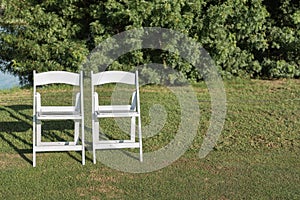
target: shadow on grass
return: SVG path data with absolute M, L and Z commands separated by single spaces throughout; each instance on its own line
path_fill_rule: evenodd
M 26 154 L 32 154 L 32 116 L 25 113 L 29 111 L 28 110 L 32 111 L 32 105 L 14 105 L 10 106 L 0 106 L 0 141 L 5 142 L 26 161 L 32 165 L 32 160 L 27 157 Z M 73 137 L 72 131 L 74 130 L 74 123 L 71 121 L 45 121 L 42 126 L 43 132 L 43 139 L 50 141 L 63 141 L 72 137 Z M 67 152 L 69 156 L 79 162 L 81 162 L 81 160 L 69 152 Z M 58 135 L 53 131 L 60 130 L 60 132 Z
M 30 163 L 32 163 L 33 162 L 29 159 L 24 155 L 32 152 L 32 150 L 30 149 L 21 149 L 17 143 L 22 143 L 26 146 L 30 147 L 32 144 L 26 138 L 25 133 L 31 129 L 32 124 L 31 123 L 30 118 L 31 117 L 21 112 L 23 111 L 32 108 L 32 106 L 28 105 L 15 105 L 11 106 L 0 106 L 0 113 L 4 111 L 3 115 L 7 116 L 6 115 L 5 113 L 9 114 L 8 115 L 7 119 L 2 119 L 0 122 L 0 138 L 10 146 L 26 161 Z M 20 133 L 24 133 L 23 135 L 18 134 Z

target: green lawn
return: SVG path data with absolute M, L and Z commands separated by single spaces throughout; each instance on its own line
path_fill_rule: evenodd
M 198 153 L 209 124 L 210 110 L 210 98 L 205 84 L 200 83 L 194 86 L 198 98 L 201 114 L 198 133 L 191 146 L 187 152 L 177 160 L 165 168 L 153 172 L 140 174 L 122 172 L 108 167 L 99 160 L 95 166 L 92 162 L 92 155 L 87 151 L 86 155 L 87 161 L 85 166 L 81 166 L 81 153 L 75 152 L 43 153 L 37 153 L 37 168 L 32 168 L 32 89 L 16 89 L 0 92 L 0 199 L 300 199 L 300 80 L 261 81 L 257 80 L 235 80 L 225 82 L 225 86 L 227 98 L 227 115 L 222 134 L 213 151 L 203 159 L 198 158 Z M 150 123 L 149 108 L 154 104 L 159 104 L 163 106 L 168 114 L 165 124 L 159 133 L 144 139 L 144 153 L 151 152 L 161 148 L 170 142 L 175 135 L 180 121 L 180 109 L 175 97 L 168 89 L 156 86 L 146 86 L 141 88 L 142 118 L 144 126 Z M 41 90 L 47 97 L 43 100 L 45 103 L 61 101 L 65 103 L 72 100 L 72 89 L 67 87 L 51 87 Z M 45 139 L 54 140 L 58 137 L 69 137 L 72 133 L 72 122 L 64 123 L 58 122 L 54 124 L 46 123 Z M 106 130 L 117 130 L 112 122 L 106 122 Z M 104 89 L 109 94 L 111 87 Z

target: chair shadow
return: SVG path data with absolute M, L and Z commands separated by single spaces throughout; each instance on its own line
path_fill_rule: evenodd
M 18 141 L 22 143 L 26 146 L 30 147 L 32 144 L 18 133 L 25 133 L 29 130 L 30 130 L 32 126 L 31 121 L 30 122 L 31 117 L 21 112 L 21 111 L 25 110 L 30 109 L 33 107 L 29 105 L 14 105 L 12 106 L 0 106 L 0 112 L 5 112 L 7 113 L 10 120 L 11 121 L 0 121 L 0 138 L 10 146 L 26 161 L 30 163 L 32 163 L 32 161 L 25 155 L 32 152 L 31 149 L 21 149 L 18 145 L 14 144 Z
M 74 124 L 72 121 L 68 120 L 63 120 L 65 121 L 43 121 L 42 128 L 43 130 L 42 139 L 47 139 L 53 141 L 62 141 L 67 140 L 54 133 L 54 131 L 59 131 L 64 132 L 64 135 L 69 138 L 73 137 L 74 135 L 69 132 L 72 130 L 74 130 Z
M 23 112 L 25 110 L 32 110 L 32 105 L 13 105 L 11 106 L 0 106 L 0 112 L 6 112 L 5 116 L 7 117 L 6 121 L 0 119 L 0 139 L 7 143 L 16 152 L 26 161 L 32 165 L 32 160 L 25 155 L 32 153 L 32 141 L 27 140 L 32 137 L 32 116 L 28 115 Z M 69 138 L 73 136 L 70 131 L 74 129 L 74 123 L 71 121 L 59 121 L 54 123 L 49 121 L 45 121 L 42 127 L 44 132 L 43 137 L 44 139 L 49 140 L 64 141 L 64 139 L 57 135 L 53 134 L 53 130 L 59 129 L 63 130 L 63 133 Z M 67 153 L 71 158 L 77 160 L 75 161 L 81 162 L 81 160 L 69 152 Z M 20 148 L 20 143 L 24 144 L 25 149 Z M 26 135 L 29 130 L 31 136 Z
M 137 157 L 133 155 L 132 154 L 132 153 L 124 149 L 109 149 L 107 150 L 103 149 L 100 151 L 118 151 L 122 153 L 122 154 L 135 160 L 139 160 L 139 157 Z M 110 135 L 105 134 L 104 132 L 100 132 L 99 135 L 99 139 L 102 140 L 118 140 L 121 138 L 117 138 Z
M 66 139 L 61 137 L 53 132 L 53 131 L 58 130 L 64 130 L 64 135 L 69 138 L 73 138 L 75 134 L 71 134 L 70 131 L 73 130 L 74 130 L 74 122 L 73 122 L 70 120 L 65 120 L 63 121 L 55 121 L 55 123 L 52 122 L 54 121 L 45 121 L 43 124 L 43 129 L 44 131 L 43 138 L 47 140 L 56 141 L 65 141 Z M 80 157 L 82 154 L 82 152 L 80 151 L 75 151 L 73 154 L 73 151 L 67 151 L 68 156 L 70 157 L 79 163 L 83 162 L 82 161 Z M 88 157 L 86 153 L 85 156 L 85 158 L 91 162 L 92 162 L 92 158 Z

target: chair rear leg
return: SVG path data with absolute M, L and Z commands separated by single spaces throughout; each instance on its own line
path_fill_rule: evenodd
M 143 156 L 142 141 L 142 132 L 141 123 L 141 119 L 139 115 L 138 120 L 138 131 L 139 143 L 140 157 L 140 162 L 143 162 Z
M 36 167 L 36 148 L 35 150 L 36 142 L 36 124 L 34 119 L 33 126 L 33 162 L 32 160 L 33 164 L 33 167 Z
M 36 167 L 36 153 L 35 148 L 34 146 L 33 155 L 33 167 Z
M 93 128 L 92 132 L 94 133 L 92 133 L 93 137 L 93 163 L 96 164 L 96 143 L 99 139 L 99 121 L 97 120 L 98 121 L 94 121 L 93 124 Z
M 85 165 L 85 140 L 84 136 L 85 138 L 84 131 L 84 124 L 82 121 L 81 126 L 81 131 L 82 135 L 81 136 L 82 140 L 81 138 L 82 150 L 82 165 Z

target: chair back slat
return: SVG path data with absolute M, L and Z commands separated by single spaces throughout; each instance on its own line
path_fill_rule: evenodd
M 126 84 L 135 85 L 135 80 L 136 78 L 135 73 L 126 72 L 122 71 L 104 71 L 106 72 L 102 72 L 94 74 L 92 72 L 92 84 L 95 85 L 101 85 L 109 83 L 122 83 Z
M 49 71 L 51 72 L 35 73 L 34 71 L 34 83 L 37 87 L 39 85 L 56 84 L 54 83 L 67 84 L 77 86 L 81 85 L 80 84 L 80 74 L 70 72 L 62 71 Z

